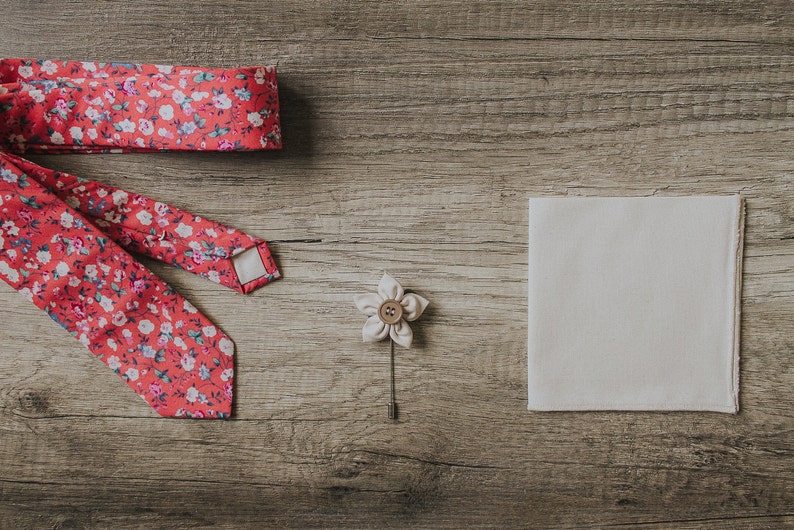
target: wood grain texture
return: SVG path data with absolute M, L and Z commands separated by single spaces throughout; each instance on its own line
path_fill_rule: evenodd
M 278 63 L 285 148 L 279 153 L 37 156 L 38 163 L 133 190 L 270 239 L 285 278 L 246 297 L 156 263 L 146 262 L 236 340 L 238 369 L 235 418 L 228 422 L 163 421 L 88 352 L 5 284 L 0 285 L 0 528 L 515 527 L 794 528 L 794 11 L 789 1 L 673 1 L 337 2 L 322 0 L 308 4 L 223 0 L 208 3 L 145 1 L 116 2 L 1 0 L 0 55 L 213 65 Z M 735 416 L 709 413 L 527 413 L 526 409 L 526 199 L 538 195 L 688 195 L 740 192 L 748 202 L 742 304 L 741 413 Z M 416 348 L 398 352 L 396 370 L 401 420 L 388 422 L 388 344 L 361 344 L 362 318 L 351 302 L 354 293 L 373 289 L 384 269 L 433 302 L 417 326 Z

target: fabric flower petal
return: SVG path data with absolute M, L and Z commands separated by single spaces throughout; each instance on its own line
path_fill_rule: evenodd
M 367 320 L 362 331 L 363 342 L 374 342 L 382 340 L 388 336 L 391 326 L 384 323 L 376 316 L 370 316 Z
M 390 335 L 391 339 L 396 343 L 405 348 L 410 348 L 413 340 L 413 334 L 411 328 L 404 320 L 400 320 L 395 324 L 391 326 Z
M 403 298 L 404 290 L 400 284 L 388 274 L 384 274 L 378 286 L 378 293 L 385 299 L 391 299 L 399 302 Z
M 405 293 L 400 303 L 403 308 L 403 318 L 407 321 L 413 321 L 420 317 L 430 302 L 419 295 L 412 293 Z
M 364 293 L 366 294 L 355 295 L 354 301 L 358 309 L 367 316 L 373 316 L 377 314 L 380 306 L 383 301 L 381 297 L 374 293 Z

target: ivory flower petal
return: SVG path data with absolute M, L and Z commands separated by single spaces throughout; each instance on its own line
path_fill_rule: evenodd
M 404 320 L 410 322 L 415 320 L 420 317 L 430 302 L 422 297 L 414 293 L 406 293 L 403 297 L 400 303 L 404 310 L 403 315 Z
M 370 316 L 367 320 L 362 331 L 363 342 L 376 342 L 384 339 L 389 335 L 391 326 L 388 325 L 383 322 L 376 316 Z
M 392 340 L 396 343 L 405 348 L 411 348 L 413 337 L 413 333 L 409 325 L 405 321 L 401 320 L 396 323 L 397 324 L 392 325 L 389 334 Z
M 378 294 L 372 293 L 364 293 L 366 294 L 355 295 L 354 301 L 358 309 L 367 316 L 372 316 L 376 315 L 383 300 Z
M 403 298 L 404 291 L 401 285 L 388 274 L 384 274 L 378 286 L 378 292 L 384 300 L 391 299 L 399 302 Z

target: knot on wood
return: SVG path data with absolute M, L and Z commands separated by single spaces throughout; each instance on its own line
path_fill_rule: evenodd
M 46 391 L 34 390 L 25 390 L 20 393 L 18 400 L 22 410 L 41 414 L 46 412 L 50 407 L 50 402 L 48 393 Z

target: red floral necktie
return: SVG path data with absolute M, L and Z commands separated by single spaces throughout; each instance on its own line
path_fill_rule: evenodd
M 229 150 L 276 149 L 281 147 L 275 70 L 269 67 L 224 69 L 128 64 L 0 59 L 0 150 L 0 195 L 0 276 L 86 346 L 160 414 L 167 417 L 228 418 L 232 412 L 234 343 L 185 299 L 133 259 L 128 250 L 161 260 L 246 294 L 280 276 L 265 241 L 131 192 L 42 167 L 8 152 L 114 152 L 174 150 Z

